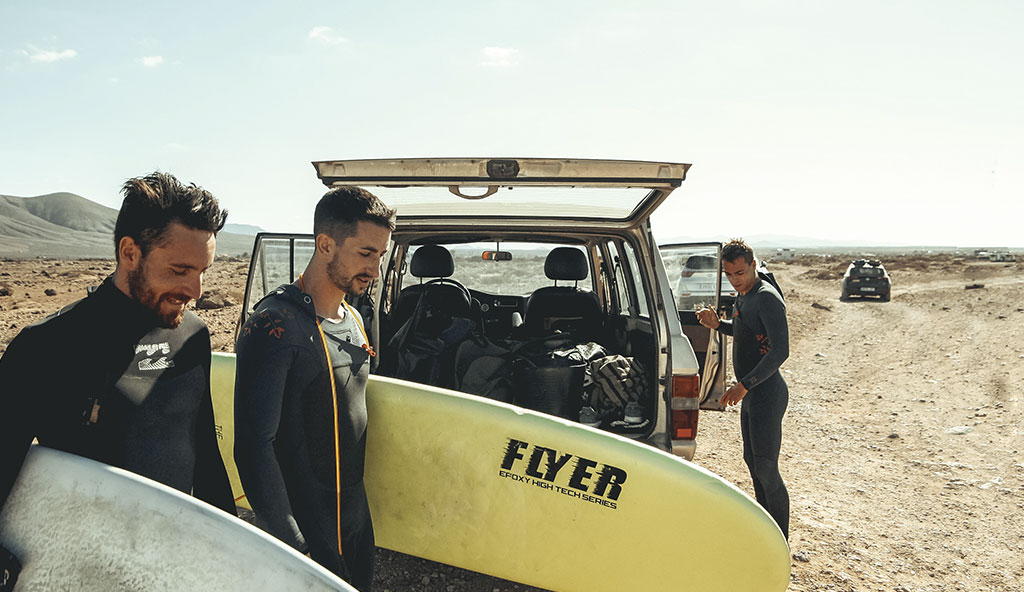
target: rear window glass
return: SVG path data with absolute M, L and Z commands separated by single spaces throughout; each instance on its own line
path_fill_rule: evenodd
M 851 269 L 851 277 L 865 277 L 872 278 L 883 277 L 884 273 L 884 270 L 879 268 L 855 267 Z
M 397 209 L 399 226 L 406 217 L 444 218 L 449 217 L 532 217 L 586 219 L 627 219 L 637 210 L 650 193 L 650 189 L 638 188 L 547 187 L 502 187 L 495 194 L 479 199 L 466 199 L 453 195 L 447 187 L 374 187 L 371 191 L 389 206 Z M 487 188 L 461 187 L 464 195 L 483 195 Z
M 623 254 L 627 260 L 629 265 L 633 282 L 640 316 L 646 318 L 650 317 L 648 304 L 643 282 L 643 278 L 638 265 L 637 257 L 632 245 L 628 243 L 624 243 L 624 250 Z
M 703 256 L 695 255 L 689 257 L 685 262 L 684 267 L 690 270 L 713 270 L 717 268 L 717 258 L 712 256 Z

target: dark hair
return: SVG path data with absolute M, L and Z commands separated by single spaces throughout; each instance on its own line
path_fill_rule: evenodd
M 367 221 L 394 231 L 396 212 L 367 190 L 352 186 L 343 186 L 328 191 L 317 204 L 314 215 L 314 234 L 325 234 L 339 241 L 356 234 L 356 228 L 359 221 Z
M 733 262 L 742 257 L 748 265 L 754 262 L 754 251 L 746 242 L 738 238 L 731 240 L 722 247 L 721 257 L 723 261 Z
M 139 247 L 144 256 L 164 239 L 168 226 L 173 222 L 177 222 L 189 228 L 217 233 L 222 229 L 227 217 L 227 211 L 221 209 L 215 197 L 204 189 L 193 184 L 185 185 L 169 173 L 155 172 L 146 176 L 129 179 L 122 187 L 124 198 L 114 229 L 115 255 L 119 259 L 118 245 L 123 237 L 131 237 Z

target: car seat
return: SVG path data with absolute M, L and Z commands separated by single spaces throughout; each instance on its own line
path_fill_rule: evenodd
M 588 262 L 586 254 L 576 247 L 556 247 L 546 257 L 544 269 L 546 277 L 554 281 L 555 285 L 536 289 L 527 300 L 524 323 L 527 333 L 532 336 L 539 336 L 553 333 L 557 331 L 570 332 L 581 341 L 595 340 L 601 334 L 603 314 L 597 295 L 593 292 L 581 290 L 578 286 L 578 281 L 588 278 Z M 575 282 L 573 286 L 558 286 L 558 280 Z
M 452 296 L 451 305 L 457 309 L 464 300 L 465 288 L 455 280 L 448 279 L 454 272 L 454 261 L 452 255 L 445 247 L 438 245 L 423 245 L 412 254 L 409 271 L 411 275 L 419 279 L 420 283 L 403 288 L 399 294 L 388 323 L 392 333 L 406 323 L 412 315 L 427 285 L 423 279 L 443 279 L 443 282 L 438 282 L 431 290 L 440 301 L 445 294 Z M 435 287 L 441 284 L 445 287 Z
M 434 277 L 429 281 L 402 289 L 392 319 L 396 328 L 382 357 L 381 373 L 387 375 L 442 387 L 452 387 L 453 378 L 453 358 L 455 349 L 460 343 L 481 330 L 479 310 L 468 290 L 460 283 L 448 277 L 454 272 L 454 262 L 449 251 L 440 245 L 424 245 L 415 252 L 410 266 L 412 275 L 421 278 Z

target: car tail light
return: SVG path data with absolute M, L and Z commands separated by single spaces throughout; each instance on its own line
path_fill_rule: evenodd
M 678 440 L 686 439 L 690 440 L 695 439 L 697 430 L 699 407 L 699 399 L 700 379 L 699 375 L 673 375 L 673 382 L 671 406 L 672 418 L 672 438 Z
M 695 272 L 689 271 L 685 271 L 681 272 L 681 277 L 685 277 L 688 278 L 693 276 Z

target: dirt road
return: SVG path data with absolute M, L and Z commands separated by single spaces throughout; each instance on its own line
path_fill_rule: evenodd
M 984 263 L 936 256 L 894 258 L 885 262 L 894 279 L 892 303 L 865 301 L 840 303 L 838 279 L 848 260 L 807 258 L 771 266 L 786 292 L 791 332 L 791 357 L 782 368 L 791 390 L 781 462 L 792 500 L 793 591 L 1017 591 L 1024 580 L 1024 373 L 1024 263 Z M 23 327 L 77 298 L 111 271 L 112 261 L 0 261 L 0 350 Z M 483 592 L 534 589 L 383 551 L 377 575 L 378 590 L 427 590 Z M 751 493 L 749 478 L 742 460 L 737 411 L 702 414 L 696 461 Z M 221 259 L 211 268 L 206 281 L 212 296 L 237 304 L 200 312 L 212 329 L 215 349 L 230 350 L 247 267 L 245 260 Z M 742 544 L 738 542 L 737 569 L 742 569 Z M 686 589 L 685 574 L 680 574 L 680 589 Z
M 893 302 L 857 301 L 840 304 L 838 278 L 848 262 L 808 259 L 773 266 L 787 290 L 792 346 L 784 371 L 791 390 L 781 464 L 791 494 L 793 570 L 791 591 L 841 590 L 1019 590 L 1024 577 L 1024 410 L 1018 388 L 1024 378 L 1024 349 L 1018 336 L 1024 329 L 1024 267 L 1014 264 L 955 262 L 947 257 L 898 259 L 886 264 L 894 278 Z M 749 490 L 749 479 L 741 458 L 737 413 L 703 414 L 697 461 Z

